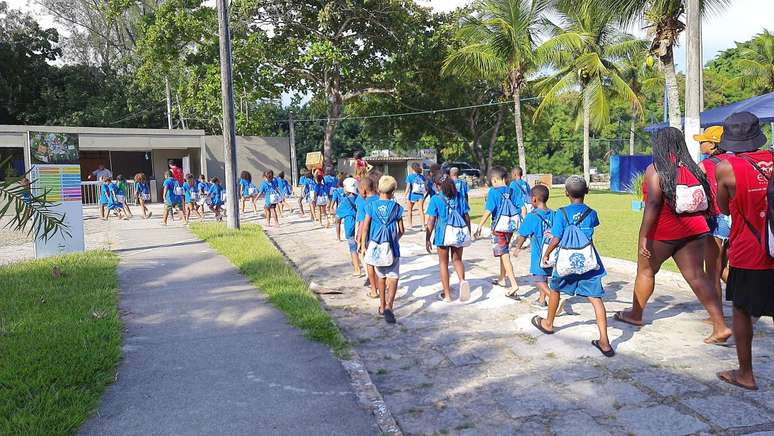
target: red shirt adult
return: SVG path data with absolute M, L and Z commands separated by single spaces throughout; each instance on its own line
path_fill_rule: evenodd
M 658 219 L 656 223 L 650 230 L 647 235 L 648 240 L 665 241 L 676 241 L 707 233 L 710 229 L 703 213 L 689 214 L 677 214 L 671 205 L 664 201 L 660 210 Z M 695 178 L 687 169 L 681 166 L 677 170 L 683 173 L 681 176 Z M 643 189 L 644 199 L 647 200 L 647 184 L 643 184 Z
M 701 166 L 703 166 L 709 183 L 712 195 L 712 201 L 710 205 L 710 213 L 717 216 L 720 212 L 717 201 L 717 196 L 718 184 L 716 176 L 716 169 L 718 164 L 732 155 L 725 153 L 713 155 L 701 162 Z
M 759 151 L 752 153 L 747 153 L 727 158 L 732 167 L 736 181 L 735 192 L 729 203 L 729 207 L 733 224 L 729 239 L 730 243 L 728 251 L 729 265 L 735 268 L 751 270 L 769 270 L 774 269 L 774 261 L 766 254 L 764 246 L 761 240 L 757 239 L 749 227 L 748 223 L 762 235 L 766 218 L 768 181 L 745 157 L 755 161 L 761 169 L 771 178 L 773 164 L 771 151 Z
M 185 183 L 183 172 L 181 168 L 176 166 L 177 165 L 170 165 L 170 170 L 172 174 L 172 177 L 178 181 L 181 185 Z

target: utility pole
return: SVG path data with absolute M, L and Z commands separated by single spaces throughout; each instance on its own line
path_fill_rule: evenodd
M 685 104 L 685 118 L 684 133 L 689 152 L 694 159 L 698 161 L 700 154 L 699 144 L 692 138 L 701 132 L 700 120 L 702 87 L 701 77 L 702 73 L 701 54 L 701 29 L 700 0 L 686 0 L 686 81 Z
M 223 117 L 224 156 L 225 168 L 225 180 L 227 199 L 226 203 L 227 223 L 228 228 L 236 229 L 240 227 L 238 211 L 238 192 L 236 174 L 236 152 L 235 147 L 236 143 L 234 105 L 232 75 L 232 64 L 228 6 L 225 0 L 216 0 L 219 25 L 219 38 L 221 78 Z
M 291 166 L 291 185 L 295 187 L 297 184 L 298 178 L 298 174 L 296 154 L 295 134 L 295 130 L 293 116 L 292 111 L 289 111 L 289 139 Z
M 168 77 L 165 77 L 165 87 L 166 97 L 167 113 L 168 129 L 171 130 L 173 129 L 172 120 L 172 110 L 171 91 Z

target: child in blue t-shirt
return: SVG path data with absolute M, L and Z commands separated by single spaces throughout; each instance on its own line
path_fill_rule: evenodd
M 287 199 L 291 197 L 292 191 L 290 184 L 285 178 L 284 171 L 280 171 L 276 176 L 275 179 L 277 182 L 278 190 L 280 194 L 280 201 L 277 207 L 278 211 L 278 215 L 282 216 L 286 205 Z
M 336 232 L 337 240 L 341 242 L 341 227 L 342 221 L 337 212 L 338 208 L 345 197 L 346 193 L 343 187 L 343 181 L 347 179 L 342 177 L 336 177 L 337 186 L 332 192 L 331 203 L 330 207 L 332 212 L 334 216 L 334 224 Z M 357 192 L 357 184 L 355 187 L 355 192 Z
M 408 228 L 413 229 L 413 216 L 414 204 L 418 205 L 422 228 L 425 228 L 424 202 L 428 189 L 428 182 L 423 174 L 422 166 L 416 162 L 411 164 L 412 173 L 407 176 L 405 181 L 406 185 L 405 195 L 407 199 L 407 208 Z
M 124 215 L 123 203 L 118 200 L 118 186 L 108 177 L 103 177 L 103 184 L 101 188 L 102 193 L 101 194 L 105 199 L 105 203 L 106 211 L 104 216 L 104 220 L 108 220 L 111 213 L 114 213 L 116 217 L 126 220 L 129 218 Z
M 521 167 L 517 166 L 511 170 L 511 181 L 509 186 L 513 193 L 513 197 L 512 200 L 514 204 L 521 212 L 524 218 L 528 208 L 527 205 L 530 200 L 530 188 L 527 182 L 523 178 L 523 171 Z
M 476 238 L 480 237 L 482 229 L 487 220 L 492 216 L 492 245 L 494 257 L 499 258 L 500 268 L 499 278 L 492 283 L 501 287 L 506 287 L 506 277 L 510 282 L 510 289 L 506 292 L 506 296 L 519 300 L 517 293 L 519 288 L 514 272 L 510 257 L 510 243 L 513 232 L 495 231 L 494 229 L 503 207 L 505 200 L 511 200 L 513 196 L 512 190 L 506 185 L 508 174 L 504 167 L 496 166 L 490 170 L 490 186 L 485 205 L 485 212 L 475 233 Z
M 251 172 L 246 171 L 242 171 L 240 175 L 239 184 L 240 193 L 241 211 L 244 215 L 246 202 L 249 200 L 252 204 L 253 209 L 256 217 L 258 213 L 256 199 L 258 192 L 258 190 L 252 180 Z
M 163 183 L 162 195 L 165 205 L 163 217 L 163 225 L 167 225 L 167 221 L 171 213 L 174 221 L 174 209 L 178 209 L 181 213 L 183 221 L 187 224 L 187 218 L 183 206 L 183 200 L 184 194 L 183 187 L 178 183 L 176 179 L 172 177 L 171 172 L 168 171 L 164 173 L 165 179 Z
M 309 202 L 310 192 L 310 185 L 313 181 L 312 178 L 311 173 L 308 169 L 304 169 L 299 178 L 299 186 L 301 190 L 301 194 L 298 199 L 298 203 L 301 217 L 305 217 L 303 204 Z M 310 204 L 310 212 L 312 216 L 312 220 L 315 220 L 313 208 Z
M 398 284 L 400 271 L 400 249 L 399 240 L 404 232 L 402 216 L 403 208 L 393 200 L 397 182 L 392 176 L 382 176 L 379 180 L 378 186 L 379 198 L 367 203 L 361 238 L 361 250 L 365 247 L 364 253 L 368 251 L 368 244 L 373 244 L 389 242 L 391 252 L 394 260 L 392 265 L 386 266 L 379 266 L 367 265 L 370 274 L 376 278 L 376 285 L 380 300 L 379 313 L 383 315 L 386 322 L 392 324 L 396 322 L 395 316 L 393 312 L 393 306 Z M 378 241 L 378 236 L 383 233 L 383 229 L 389 237 L 389 241 Z M 369 180 L 368 176 L 362 180 Z
M 312 214 L 313 220 L 317 220 L 322 228 L 323 225 L 322 220 L 324 215 L 326 219 L 325 229 L 330 227 L 330 217 L 327 212 L 327 209 L 330 202 L 329 192 L 329 188 L 324 179 L 324 176 L 320 170 L 316 170 L 314 178 L 311 184 L 308 185 L 310 190 L 310 210 L 312 210 Z
M 137 173 L 134 177 L 134 186 L 135 192 L 134 194 L 136 202 L 140 205 L 143 213 L 143 217 L 146 219 L 150 218 L 152 214 L 146 205 L 146 202 L 151 200 L 150 186 L 149 186 L 146 175 L 143 173 Z
M 597 260 L 599 268 L 580 275 L 559 276 L 555 269 L 551 279 L 548 312 L 545 321 L 539 317 L 533 318 L 533 325 L 539 330 L 547 334 L 554 334 L 553 324 L 559 304 L 559 292 L 573 296 L 577 295 L 587 297 L 594 309 L 600 338 L 591 342 L 605 357 L 611 357 L 615 354 L 610 344 L 607 333 L 606 309 L 602 300 L 604 292 L 601 280 L 607 274 L 597 253 Z M 543 257 L 543 262 L 548 263 L 551 254 L 559 245 L 565 229 L 571 224 L 565 217 L 574 222 L 586 236 L 593 240 L 594 228 L 600 224 L 597 213 L 583 202 L 588 192 L 586 180 L 579 176 L 570 176 L 565 183 L 566 194 L 570 201 L 569 205 L 559 209 L 555 212 L 551 232 L 553 238 Z
M 338 197 L 338 204 L 335 211 L 337 220 L 339 220 L 344 227 L 344 234 L 347 241 L 354 271 L 353 272 L 353 277 L 362 277 L 359 254 L 358 253 L 358 242 L 356 239 L 356 219 L 357 211 L 356 201 L 358 197 L 358 183 L 356 179 L 349 177 L 342 182 L 341 191 L 335 191 Z M 339 226 L 337 224 L 337 236 L 340 241 Z
M 190 219 L 192 212 L 195 212 L 201 220 L 205 219 L 200 209 L 198 202 L 199 198 L 198 183 L 192 174 L 187 174 L 185 177 L 185 182 L 183 186 L 185 205 L 185 211 L 187 219 Z
M 210 210 L 215 214 L 216 221 L 222 221 L 222 207 L 224 203 L 223 198 L 224 189 L 218 177 L 212 177 L 209 187 L 208 193 Z
M 466 181 L 459 178 L 459 168 L 455 167 L 451 167 L 449 171 L 449 176 L 453 181 L 459 197 L 461 202 L 462 202 L 469 207 L 469 187 Z
M 272 227 L 272 217 L 274 217 L 274 221 L 278 227 L 279 223 L 277 211 L 277 205 L 279 204 L 281 197 L 278 184 L 275 178 L 272 170 L 267 170 L 264 174 L 264 180 L 258 190 L 258 196 L 263 196 L 264 200 L 264 209 L 267 226 Z
M 549 198 L 549 191 L 547 187 L 542 185 L 538 185 L 531 189 L 531 203 L 533 207 L 532 211 L 527 214 L 519 228 L 515 246 L 514 258 L 518 255 L 527 239 L 531 240 L 530 274 L 532 283 L 540 293 L 534 305 L 543 308 L 547 306 L 546 300 L 549 295 L 548 279 L 552 274 L 552 267 L 541 267 L 544 240 L 552 238 L 550 233 L 555 213 L 546 206 Z
M 376 185 L 372 177 L 362 177 L 359 183 L 359 195 L 356 199 L 356 206 L 357 210 L 356 219 L 356 239 L 359 245 L 362 240 L 363 230 L 363 225 L 366 215 L 366 208 L 371 202 L 380 199 L 376 192 Z M 379 298 L 376 286 L 376 280 L 373 269 L 367 269 L 368 276 L 364 285 L 370 288 L 369 296 L 372 298 Z M 359 246 L 357 251 L 363 252 L 366 248 Z
M 325 171 L 325 175 L 323 177 L 323 183 L 325 186 L 326 191 L 328 195 L 329 202 L 327 206 L 326 211 L 329 215 L 333 215 L 334 210 L 332 200 L 335 189 L 339 186 L 340 180 L 336 177 L 334 167 L 327 167 Z
M 450 210 L 456 210 L 463 218 L 470 231 L 469 207 L 461 199 L 454 182 L 451 178 L 444 175 L 438 175 L 434 180 L 435 188 L 438 193 L 430 199 L 427 211 L 428 219 L 426 238 L 426 251 L 431 254 L 432 245 L 436 246 L 438 254 L 441 282 L 443 290 L 439 295 L 439 299 L 445 302 L 452 302 L 451 293 L 449 267 L 450 259 L 459 280 L 459 297 L 462 303 L 470 299 L 470 286 L 465 277 L 465 269 L 462 259 L 463 247 L 444 246 L 444 238 Z

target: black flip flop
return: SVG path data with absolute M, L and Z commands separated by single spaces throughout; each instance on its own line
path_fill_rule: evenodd
M 545 334 L 549 335 L 554 334 L 554 331 L 552 331 L 545 329 L 542 325 L 542 319 L 540 316 L 536 315 L 531 320 L 532 325 L 540 331 Z
M 624 318 L 621 314 L 621 312 L 616 312 L 613 316 L 614 320 L 624 323 L 637 328 L 640 328 L 644 325 L 640 324 L 637 324 L 631 321 Z
M 611 348 L 610 350 L 603 350 L 600 345 L 598 340 L 592 340 L 591 342 L 593 346 L 599 350 L 605 357 L 612 357 L 615 355 L 615 351 Z
M 384 312 L 384 317 L 385 321 L 389 324 L 394 324 L 396 323 L 396 319 L 392 310 L 388 309 L 387 308 Z

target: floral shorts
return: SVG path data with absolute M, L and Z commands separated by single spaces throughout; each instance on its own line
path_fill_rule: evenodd
M 494 257 L 499 257 L 505 254 L 509 254 L 510 242 L 513 234 L 506 232 L 501 232 L 493 231 L 491 236 L 492 242 L 492 248 Z

